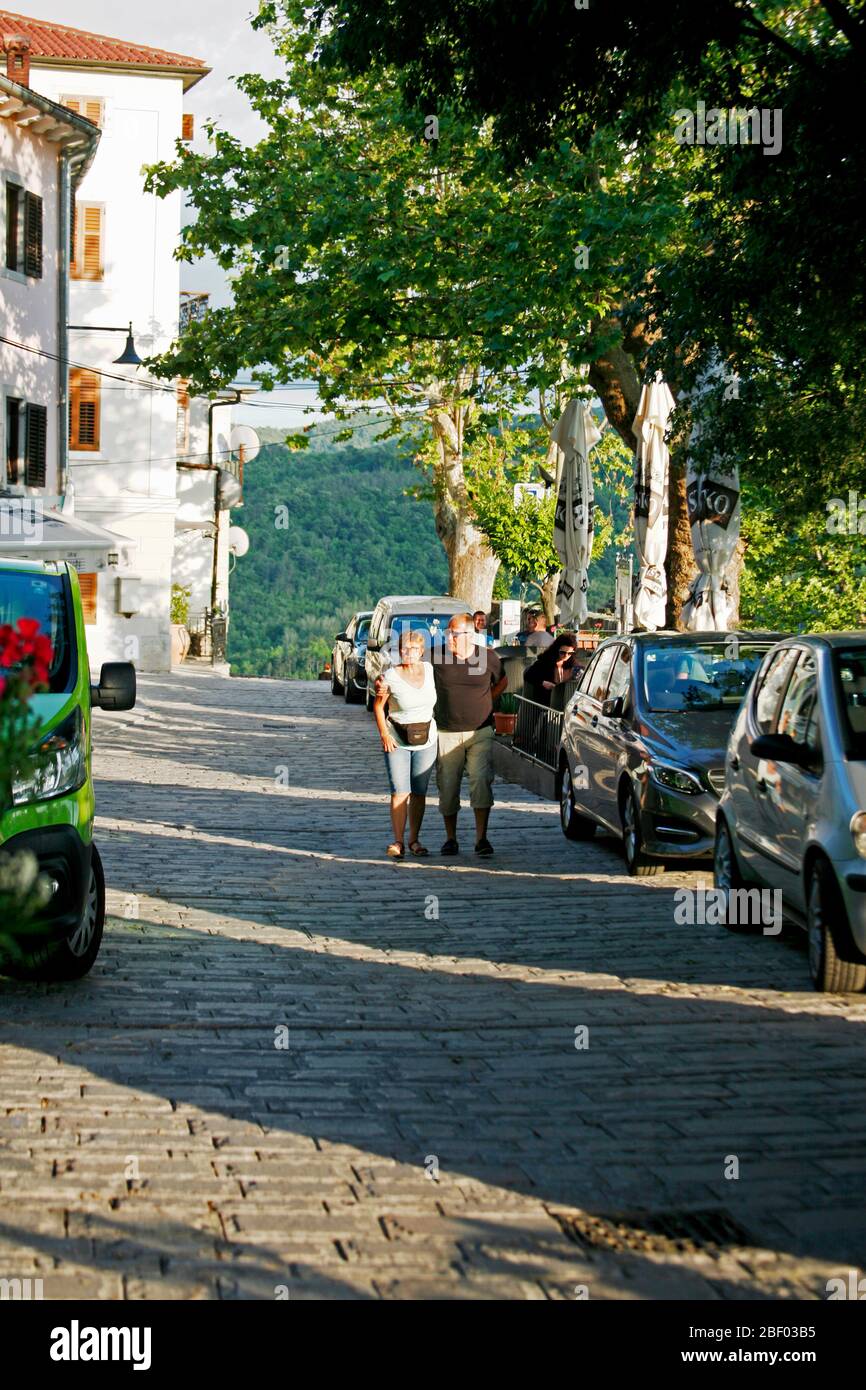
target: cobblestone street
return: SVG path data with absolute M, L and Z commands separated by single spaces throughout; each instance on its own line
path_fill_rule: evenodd
M 325 683 L 225 680 L 194 667 L 163 679 L 141 677 L 136 711 L 96 717 L 98 832 L 109 888 L 109 926 L 93 975 L 74 986 L 28 986 L 0 979 L 0 1276 L 43 1278 L 45 1298 L 530 1298 L 824 1298 L 827 1279 L 866 1264 L 865 1002 L 813 994 L 800 934 L 750 937 L 674 922 L 674 888 L 711 880 L 711 870 L 630 881 L 613 840 L 572 845 L 559 832 L 556 808 L 501 782 L 490 831 L 496 857 L 476 860 L 466 811 L 459 859 L 439 858 L 442 828 L 433 796 L 425 829 L 430 860 L 389 863 L 385 779 L 377 734 L 366 711 L 334 699 Z M 700 1212 L 705 1240 L 687 1217 Z

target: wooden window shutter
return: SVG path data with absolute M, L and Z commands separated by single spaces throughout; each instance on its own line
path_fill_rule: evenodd
M 76 114 L 82 115 L 93 124 L 101 127 L 103 123 L 104 111 L 104 104 L 102 98 L 80 97 L 70 97 L 62 97 L 61 103 L 64 107 Z
M 95 281 L 102 280 L 104 272 L 103 259 L 103 231 L 104 223 L 103 206 L 96 204 L 76 203 L 73 223 L 71 276 L 75 279 Z
M 96 625 L 97 619 L 97 595 L 98 575 L 94 573 L 79 573 L 78 577 L 81 594 L 84 621 L 85 625 Z
M 184 113 L 182 119 L 182 140 L 185 142 L 190 142 L 194 140 L 195 126 L 195 122 L 194 115 L 190 113 Z
M 42 406 L 28 403 L 26 407 L 25 484 L 32 487 L 44 487 L 46 483 L 47 453 L 47 409 Z
M 43 270 L 43 201 L 41 197 L 26 191 L 24 199 L 25 233 L 24 258 L 24 271 L 27 276 L 41 278 Z
M 100 382 L 97 374 L 76 368 L 71 370 L 69 376 L 69 446 L 71 450 L 98 451 L 100 444 Z
M 188 382 L 180 381 L 177 387 L 177 410 L 176 433 L 176 446 L 178 455 L 185 455 L 189 448 L 189 423 L 190 401 Z

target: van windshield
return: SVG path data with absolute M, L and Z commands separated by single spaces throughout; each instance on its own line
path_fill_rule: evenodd
M 35 619 L 39 624 L 39 630 L 51 639 L 53 655 L 49 676 L 49 688 L 52 693 L 68 693 L 73 689 L 77 675 L 70 605 L 67 597 L 65 581 L 62 576 L 14 571 L 0 571 L 0 626 L 7 624 L 14 627 L 20 618 Z

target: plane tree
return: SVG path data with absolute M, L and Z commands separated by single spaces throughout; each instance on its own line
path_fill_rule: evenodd
M 470 498 L 473 447 L 520 412 L 536 407 L 550 429 L 565 392 L 586 388 L 580 372 L 619 332 L 605 320 L 621 294 L 626 249 L 659 235 L 670 209 L 633 219 L 613 199 L 604 256 L 580 240 L 583 226 L 606 218 L 605 168 L 621 160 L 614 146 L 582 152 L 565 140 L 518 171 L 508 166 L 487 125 L 442 103 L 434 120 L 406 100 L 396 72 L 380 67 L 353 78 L 311 61 L 315 43 L 301 5 L 290 4 L 270 30 L 287 69 L 277 81 L 248 74 L 240 83 L 266 124 L 266 135 L 252 148 L 211 124 L 205 153 L 180 146 L 176 160 L 151 168 L 147 185 L 163 197 L 181 188 L 195 211 L 178 254 L 188 261 L 210 252 L 233 277 L 233 303 L 198 320 L 154 367 L 165 376 L 183 376 L 198 390 L 211 391 L 249 367 L 265 388 L 301 376 L 315 380 L 323 405 L 349 424 L 359 401 L 384 408 L 416 451 L 449 565 L 451 589 L 472 607 L 488 607 L 498 561 L 477 526 Z

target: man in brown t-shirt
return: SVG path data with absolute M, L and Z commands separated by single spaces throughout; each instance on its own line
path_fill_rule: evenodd
M 460 851 L 456 836 L 462 778 L 465 769 L 469 781 L 470 804 L 475 814 L 476 834 L 475 852 L 482 856 L 492 855 L 493 849 L 487 837 L 488 820 L 493 801 L 493 701 L 508 685 L 500 658 L 492 649 L 477 646 L 473 618 L 468 613 L 456 615 L 448 624 L 445 649 L 434 656 L 434 674 L 437 694 L 436 719 L 438 730 L 437 778 L 440 811 L 444 819 L 446 838 L 441 851 L 443 855 L 455 855 Z

